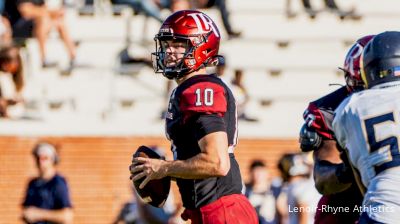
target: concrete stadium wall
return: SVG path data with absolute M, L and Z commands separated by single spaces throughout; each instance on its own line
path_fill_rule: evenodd
M 37 137 L 0 137 L 0 203 L 0 224 L 21 223 L 20 216 L 20 208 L 29 179 L 37 174 L 31 152 L 32 147 L 40 140 L 47 140 L 62 146 L 59 152 L 61 159 L 59 170 L 68 180 L 75 213 L 75 223 L 84 224 L 111 223 L 118 213 L 123 203 L 129 200 L 131 196 L 128 166 L 131 160 L 131 155 L 139 145 L 158 145 L 164 147 L 167 152 L 167 158 L 172 158 L 169 149 L 169 143 L 162 137 L 51 137 L 47 138 Z M 284 153 L 298 151 L 298 144 L 296 139 L 241 139 L 235 153 L 241 167 L 242 173 L 246 181 L 248 162 L 255 158 L 264 159 L 275 173 L 276 160 Z

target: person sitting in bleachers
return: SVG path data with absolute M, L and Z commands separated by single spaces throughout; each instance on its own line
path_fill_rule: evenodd
M 259 224 L 275 224 L 279 223 L 279 216 L 276 207 L 276 202 L 277 198 L 280 193 L 281 189 L 280 182 L 273 180 L 269 170 L 263 160 L 254 159 L 251 162 L 249 169 L 249 180 L 245 186 L 245 195 L 249 200 L 252 205 L 256 210 L 259 220 Z
M 10 24 L 7 18 L 4 17 L 0 15 L 0 43 L 3 44 L 7 44 L 11 43 L 12 39 L 12 34 Z
M 19 40 L 24 40 L 27 38 L 33 37 L 37 38 L 39 45 L 40 55 L 42 62 L 42 66 L 43 68 L 56 66 L 56 63 L 50 63 L 46 57 L 46 44 L 49 33 L 54 28 L 56 28 L 62 40 L 66 46 L 70 60 L 70 65 L 69 69 L 72 69 L 76 53 L 75 45 L 70 36 L 64 20 L 64 9 L 61 0 L 58 0 L 58 2 L 46 4 L 45 0 L 21 0 L 11 1 L 6 1 L 4 15 L 9 19 L 13 32 L 13 38 Z
M 314 219 L 316 210 L 316 207 L 321 196 L 314 187 L 314 182 L 311 176 L 312 168 L 307 154 L 295 153 L 286 153 L 278 160 L 278 168 L 281 172 L 283 180 L 286 182 L 284 187 L 278 199 L 278 209 L 280 214 L 283 214 L 288 224 L 309 224 L 314 223 Z M 283 203 L 286 204 L 282 206 Z
M 232 79 L 230 80 L 225 80 L 226 78 L 227 77 L 223 77 L 225 73 L 226 65 L 226 61 L 225 59 L 220 61 L 216 67 L 216 74 L 225 81 L 226 84 L 230 87 L 235 98 L 237 106 L 237 115 L 239 120 L 241 120 L 249 122 L 258 122 L 258 119 L 253 117 L 249 116 L 248 111 L 248 104 L 250 100 L 250 97 L 246 88 L 243 83 L 243 70 L 239 69 L 234 70 L 234 75 Z
M 346 10 L 341 9 L 338 5 L 335 0 L 323 0 L 325 6 L 325 10 L 326 10 L 335 14 L 341 19 L 352 19 L 356 20 L 361 18 L 361 16 L 356 13 L 354 9 Z M 303 6 L 305 11 L 309 16 L 309 17 L 313 19 L 317 16 L 318 12 L 314 7 L 312 7 L 310 0 L 301 0 L 301 2 Z M 286 9 L 288 18 L 289 17 L 294 17 L 294 13 L 290 10 L 291 0 L 287 0 L 286 5 L 287 9 Z
M 174 12 L 175 11 L 189 8 L 189 4 L 188 0 L 111 0 L 112 3 L 116 5 L 128 5 L 137 13 L 141 12 L 145 13 L 146 16 L 149 16 L 156 19 L 157 20 L 161 23 L 162 23 L 164 19 L 161 15 L 161 10 L 164 9 L 169 9 Z
M 5 0 L 0 0 L 0 44 L 7 44 L 11 43 L 11 38 L 12 34 L 10 24 L 7 18 L 3 16 L 4 8 L 5 4 Z
M 22 90 L 24 86 L 24 82 L 22 61 L 19 53 L 19 49 L 12 45 L 0 47 L 0 117 L 11 118 L 19 116 L 23 110 L 23 105 Z
M 0 14 L 2 14 L 4 10 L 5 0 L 0 0 Z
M 116 224 L 143 224 L 143 219 L 142 219 L 140 214 L 139 213 L 138 204 L 138 200 L 135 192 L 133 186 L 132 189 L 133 196 L 131 200 L 123 204 L 123 205 L 117 216 L 113 222 L 111 223 Z
M 221 18 L 229 39 L 237 38 L 241 36 L 241 32 L 239 31 L 235 31 L 232 27 L 230 17 L 230 12 L 227 7 L 226 4 L 226 0 L 195 0 L 196 2 L 197 8 L 207 8 L 216 7 L 220 13 Z

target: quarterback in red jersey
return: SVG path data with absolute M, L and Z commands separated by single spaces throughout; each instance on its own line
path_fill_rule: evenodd
M 235 100 L 229 88 L 215 75 L 206 73 L 206 67 L 218 64 L 219 59 L 218 52 L 221 35 L 216 25 L 205 13 L 192 10 L 183 10 L 173 14 L 166 19 L 155 38 L 156 48 L 153 59 L 155 71 L 163 74 L 166 78 L 175 80 L 178 85 L 171 95 L 166 116 L 166 134 L 171 143 L 171 147 L 174 157 L 174 161 L 165 161 L 146 158 L 134 158 L 130 168 L 133 181 L 146 177 L 140 186 L 143 187 L 149 180 L 162 178 L 168 176 L 175 178 L 180 192 L 185 210 L 182 215 L 183 220 L 191 219 L 191 223 L 217 224 L 232 223 L 254 224 L 258 223 L 256 212 L 242 192 L 242 182 L 239 167 L 234 155 L 234 150 L 237 140 L 237 120 Z

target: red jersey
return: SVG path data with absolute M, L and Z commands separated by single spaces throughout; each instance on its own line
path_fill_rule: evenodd
M 233 149 L 237 142 L 237 120 L 235 100 L 229 88 L 223 83 L 221 79 L 214 75 L 196 75 L 183 82 L 172 92 L 169 103 L 166 118 L 166 132 L 167 138 L 171 141 L 174 158 L 180 160 L 186 160 L 200 153 L 199 140 L 208 134 L 219 131 L 227 132 L 228 139 L 230 162 L 231 166 L 227 175 L 223 177 L 215 177 L 203 179 L 181 179 L 177 178 L 177 182 L 182 198 L 184 207 L 191 209 L 198 208 L 215 201 L 225 195 L 240 194 L 242 187 L 242 182 L 238 164 L 233 153 Z

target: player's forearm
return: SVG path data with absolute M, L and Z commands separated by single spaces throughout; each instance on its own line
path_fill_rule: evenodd
M 191 158 L 186 160 L 179 160 L 167 162 L 166 169 L 167 176 L 178 178 L 189 179 L 200 179 L 218 176 L 225 176 L 230 169 L 223 168 L 227 166 L 220 164 L 224 162 L 217 158 L 211 158 L 204 153 L 201 153 Z M 229 165 L 230 168 L 229 159 L 228 161 Z
M 71 209 L 69 208 L 63 208 L 65 209 L 55 210 L 49 210 L 41 209 L 42 218 L 47 221 L 65 224 L 69 224 L 73 223 L 73 213 Z
M 351 183 L 351 177 L 349 178 L 350 173 L 346 166 L 341 159 L 339 150 L 337 147 L 336 141 L 332 140 L 324 140 L 321 145 L 320 148 L 314 151 L 314 159 L 315 163 L 314 168 L 314 173 L 315 187 L 321 194 L 326 195 L 337 193 L 345 190 L 350 187 Z
M 228 172 L 230 168 L 230 160 L 228 152 L 228 147 L 227 136 L 226 132 L 220 131 L 218 132 L 214 132 L 206 135 L 198 141 L 201 152 L 195 156 L 186 160 L 179 160 L 168 163 L 167 168 L 167 175 L 174 177 L 188 179 L 199 179 L 211 177 L 225 176 Z

